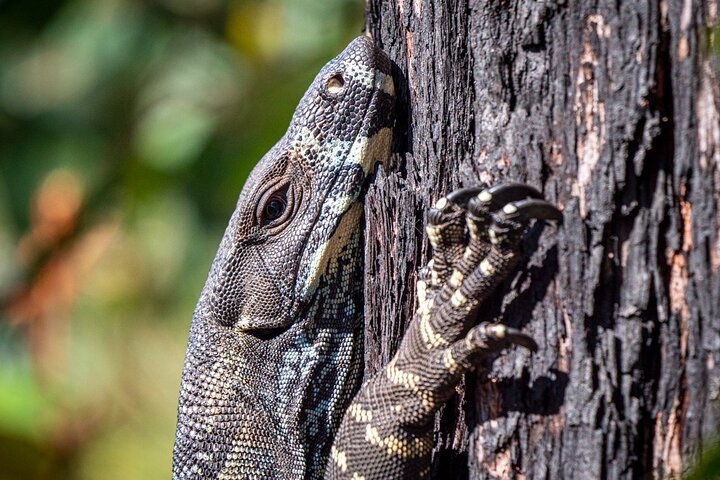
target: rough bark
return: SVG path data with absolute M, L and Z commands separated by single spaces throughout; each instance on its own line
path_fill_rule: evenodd
M 559 228 L 536 226 L 527 234 L 525 264 L 483 310 L 483 317 L 499 320 L 533 334 L 541 346 L 537 355 L 513 350 L 469 375 L 456 401 L 438 415 L 434 470 L 437 478 L 600 478 L 677 477 L 692 464 L 720 429 L 720 146 L 720 98 L 716 53 L 708 48 L 720 6 L 717 0 L 604 1 L 368 0 L 367 28 L 396 63 L 401 104 L 394 157 L 381 169 L 367 199 L 366 310 L 366 366 L 371 373 L 390 358 L 413 311 L 416 270 L 428 260 L 429 248 L 422 225 L 425 207 L 456 187 L 513 180 L 531 183 L 564 209 L 565 223 Z

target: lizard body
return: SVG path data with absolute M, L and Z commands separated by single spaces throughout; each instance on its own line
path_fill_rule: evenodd
M 366 37 L 359 37 L 322 69 L 298 105 L 286 134 L 260 161 L 247 180 L 226 231 L 193 316 L 181 384 L 172 478 L 321 478 L 335 432 L 347 406 L 358 387 L 362 372 L 362 206 L 358 201 L 365 181 L 375 162 L 387 158 L 391 137 L 394 93 L 389 61 Z
M 394 90 L 388 58 L 366 37 L 359 37 L 322 69 L 298 105 L 286 134 L 258 163 L 243 188 L 194 312 L 181 382 L 172 479 L 309 478 L 408 478 L 428 476 L 432 438 L 432 417 L 479 355 L 495 352 L 514 344 L 534 347 L 533 339 L 501 325 L 474 325 L 474 313 L 482 301 L 512 269 L 519 252 L 519 238 L 532 217 L 559 219 L 559 212 L 541 199 L 538 191 L 523 185 L 460 190 L 442 198 L 428 214 L 428 232 L 435 254 L 418 284 L 419 308 L 394 359 L 383 370 L 362 382 L 363 346 L 363 188 L 375 162 L 387 159 L 394 117 Z

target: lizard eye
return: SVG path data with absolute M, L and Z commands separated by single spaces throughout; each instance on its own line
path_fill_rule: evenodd
M 327 92 L 331 94 L 336 95 L 340 93 L 344 90 L 345 86 L 345 81 L 343 75 L 340 73 L 336 73 L 329 78 L 326 83 L 325 88 Z
M 285 197 L 277 195 L 270 198 L 266 204 L 264 209 L 263 216 L 264 220 L 268 221 L 268 222 L 276 220 L 281 217 L 287 207 L 287 201 Z
M 295 190 L 288 183 L 276 185 L 263 194 L 258 203 L 256 214 L 256 222 L 261 226 L 281 227 L 288 221 L 292 213 L 295 201 Z

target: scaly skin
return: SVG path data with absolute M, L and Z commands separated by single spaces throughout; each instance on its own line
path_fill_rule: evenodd
M 499 283 L 512 272 L 519 257 L 521 236 L 532 217 L 561 221 L 560 211 L 542 199 L 539 192 L 529 186 L 510 184 L 486 189 L 462 189 L 440 199 L 428 213 L 427 233 L 434 250 L 433 257 L 417 286 L 419 306 L 395 356 L 378 374 L 366 379 L 349 408 L 333 446 L 326 477 L 336 479 L 404 479 L 427 478 L 430 473 L 430 455 L 433 447 L 432 430 L 434 414 L 453 393 L 462 376 L 484 355 L 492 354 L 515 344 L 534 350 L 538 347 L 531 337 L 499 324 L 473 324 L 477 309 Z
M 180 390 L 177 432 L 173 458 L 173 479 L 307 478 L 394 479 L 424 477 L 429 474 L 433 414 L 452 395 L 455 385 L 482 355 L 496 352 L 515 344 L 535 349 L 533 338 L 501 325 L 473 324 L 476 310 L 493 289 L 512 271 L 519 255 L 519 239 L 532 218 L 561 219 L 560 213 L 533 188 L 517 184 L 484 189 L 462 189 L 442 198 L 428 213 L 428 234 L 435 252 L 418 285 L 419 308 L 394 358 L 382 371 L 362 382 L 363 309 L 362 192 L 375 163 L 388 157 L 393 119 L 394 90 L 387 58 L 366 37 L 359 37 L 322 69 L 302 100 L 284 137 L 263 157 L 246 182 L 215 259 L 193 317 Z
M 286 134 L 258 163 L 244 186 L 193 316 L 181 384 L 173 462 L 173 479 L 321 478 L 339 422 L 362 377 L 363 275 L 361 191 L 375 163 L 388 157 L 393 121 L 394 90 L 388 59 L 365 37 L 358 38 L 322 69 L 300 102 Z

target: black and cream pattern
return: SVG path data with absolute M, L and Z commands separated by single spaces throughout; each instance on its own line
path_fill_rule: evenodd
M 418 308 L 395 356 L 384 369 L 365 381 L 351 404 L 332 448 L 327 477 L 335 479 L 411 479 L 429 477 L 431 453 L 433 447 L 432 430 L 434 414 L 452 394 L 462 375 L 472 368 L 481 356 L 494 353 L 516 344 L 532 350 L 537 348 L 535 341 L 521 332 L 500 324 L 473 324 L 476 310 L 494 289 L 514 269 L 520 254 L 520 239 L 525 229 L 534 218 L 560 221 L 563 217 L 554 206 L 543 200 L 540 192 L 527 185 L 509 184 L 488 188 L 467 188 L 456 191 L 440 199 L 428 213 L 427 235 L 433 247 L 433 257 L 417 282 Z
M 358 388 L 362 372 L 362 218 L 361 191 L 376 162 L 387 159 L 392 134 L 394 91 L 389 61 L 367 37 L 359 37 L 322 69 L 300 102 L 286 134 L 260 161 L 246 182 L 215 259 L 193 317 L 180 390 L 177 431 L 173 459 L 173 479 L 322 478 L 333 438 L 348 404 Z
M 515 184 L 457 190 L 440 199 L 428 213 L 427 234 L 435 252 L 417 284 L 419 306 L 394 359 L 379 373 L 361 382 L 363 362 L 363 215 L 362 192 L 375 163 L 388 157 L 394 119 L 394 90 L 389 61 L 367 37 L 359 37 L 321 70 L 298 106 L 286 134 L 258 163 L 244 186 L 198 302 L 191 325 L 180 390 L 177 431 L 173 455 L 173 479 L 294 479 L 345 478 L 354 480 L 420 478 L 429 476 L 433 415 L 454 390 L 462 375 L 482 356 L 515 345 L 536 349 L 534 340 L 521 332 L 498 324 L 474 324 L 476 310 L 500 282 L 513 270 L 520 253 L 520 239 L 527 225 L 535 219 L 561 221 L 561 213 L 530 186 Z

